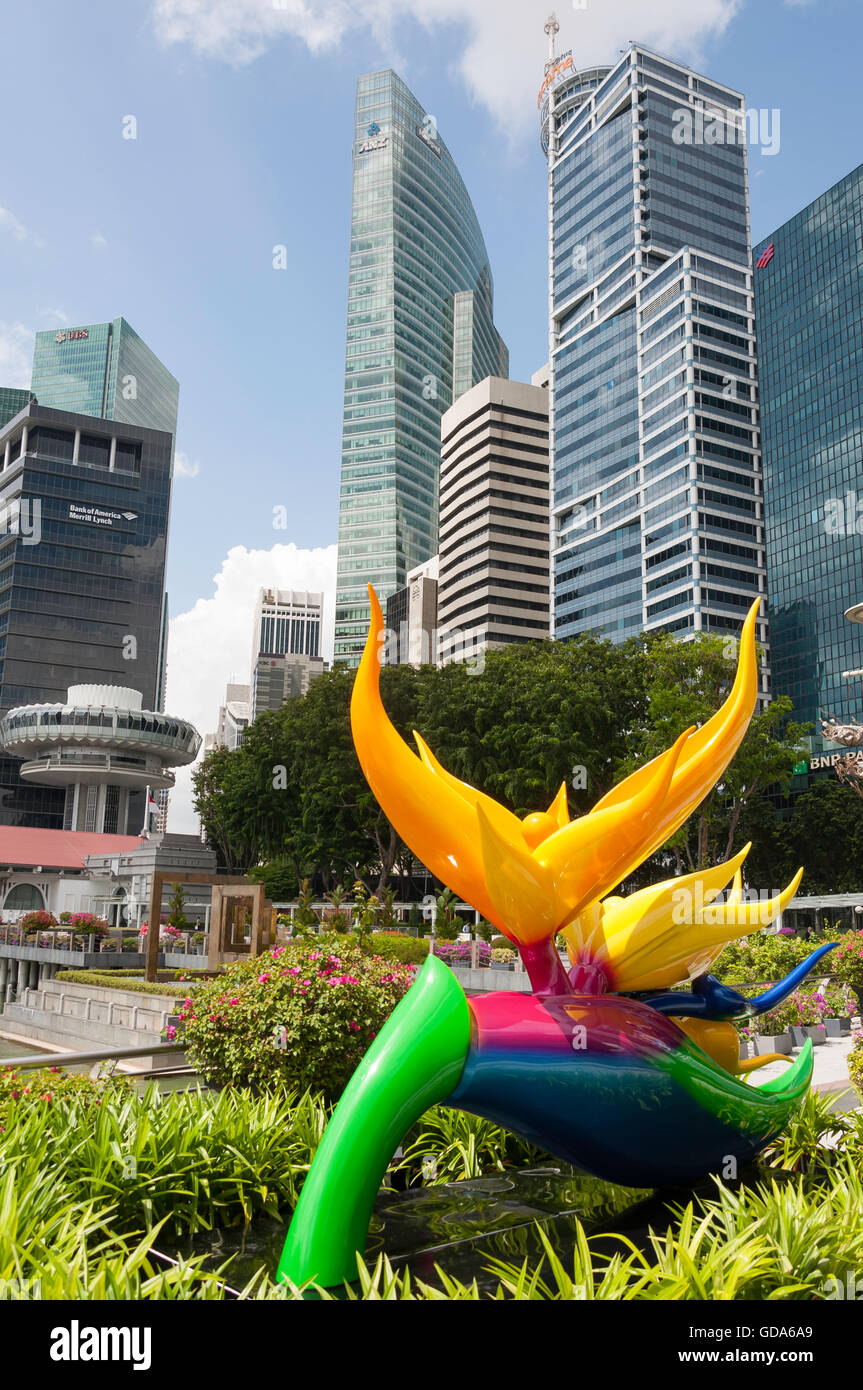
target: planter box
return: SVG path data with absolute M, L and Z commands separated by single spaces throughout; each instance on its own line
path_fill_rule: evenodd
M 851 1018 L 850 1016 L 839 1018 L 830 1018 L 825 1021 L 826 1033 L 828 1038 L 838 1038 L 845 1035 L 850 1035 L 851 1031 Z
M 514 963 L 491 962 L 490 967 L 491 969 L 501 971 L 514 971 Z
M 792 1025 L 791 1032 L 794 1046 L 799 1048 L 804 1046 L 807 1038 L 811 1039 L 814 1045 L 825 1044 L 827 1035 L 825 1028 L 816 1025 L 800 1027 Z
M 789 1031 L 778 1035 L 756 1035 L 753 1039 L 754 1056 L 761 1056 L 771 1053 L 779 1053 L 785 1055 L 790 1055 L 792 1050 L 792 1039 Z

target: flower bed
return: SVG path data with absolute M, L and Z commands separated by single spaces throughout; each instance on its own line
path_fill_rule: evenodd
M 434 949 L 435 955 L 451 967 L 472 968 L 474 943 L 466 942 L 450 942 L 436 939 Z M 481 941 L 475 943 L 477 967 L 485 968 L 491 964 L 492 956 L 492 949 L 490 945 Z

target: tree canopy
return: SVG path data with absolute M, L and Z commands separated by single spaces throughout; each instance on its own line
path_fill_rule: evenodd
M 394 725 L 413 748 L 412 730 L 417 728 L 443 765 L 454 774 L 522 815 L 548 807 L 562 781 L 567 784 L 571 815 L 585 814 L 621 777 L 667 748 L 686 727 L 709 719 L 729 692 L 737 662 L 733 642 L 704 636 L 688 642 L 649 633 L 617 645 L 586 634 L 563 642 L 522 643 L 488 653 L 481 672 L 456 662 L 443 667 L 385 667 L 381 674 L 382 699 Z M 364 879 L 378 892 L 413 860 L 378 806 L 361 772 L 350 735 L 349 709 L 354 673 L 338 667 L 314 680 L 307 694 L 255 719 L 238 750 L 213 749 L 194 772 L 196 805 L 209 840 L 228 870 L 256 870 L 281 888 L 318 874 L 327 888 Z M 756 825 L 776 864 L 791 852 L 787 844 L 780 850 L 774 816 L 763 815 L 765 789 L 787 787 L 805 728 L 789 721 L 790 702 L 779 698 L 754 720 L 724 779 L 681 830 L 640 873 L 647 882 L 659 873 L 701 867 L 729 857 Z

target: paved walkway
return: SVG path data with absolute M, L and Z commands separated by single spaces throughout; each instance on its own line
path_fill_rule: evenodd
M 852 1038 L 847 1036 L 840 1039 L 829 1039 L 814 1047 L 814 1068 L 812 1089 L 836 1094 L 836 1109 L 846 1110 L 858 1108 L 862 1102 L 852 1086 L 848 1075 L 847 1059 L 852 1047 Z M 754 1083 L 781 1075 L 788 1065 L 782 1062 L 775 1062 L 767 1065 L 750 1074 Z M 794 1049 L 792 1057 L 799 1055 L 799 1050 Z M 847 1090 L 850 1094 L 843 1095 Z

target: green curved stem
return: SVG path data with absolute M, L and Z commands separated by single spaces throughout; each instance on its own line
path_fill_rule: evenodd
M 277 1281 L 313 1281 L 326 1288 L 357 1278 L 356 1254 L 364 1249 L 373 1204 L 391 1156 L 411 1125 L 432 1105 L 448 1098 L 460 1079 L 469 1046 L 470 1013 L 464 992 L 449 967 L 431 955 L 405 997 L 392 1013 L 352 1077 L 328 1125 L 307 1176 L 291 1223 L 277 1271 Z

